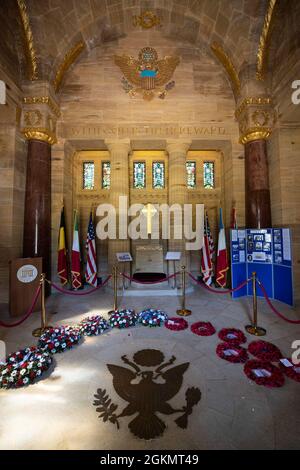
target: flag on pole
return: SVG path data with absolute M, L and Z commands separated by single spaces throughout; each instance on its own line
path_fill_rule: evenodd
M 89 220 L 86 245 L 87 255 L 86 272 L 85 274 L 87 283 L 92 284 L 95 288 L 97 285 L 97 273 L 96 254 L 96 250 L 95 233 L 92 214 L 92 211 L 91 211 Z
M 236 214 L 236 209 L 234 206 L 232 209 L 231 225 L 231 229 L 238 229 Z
M 218 238 L 218 248 L 216 266 L 216 282 L 222 287 L 226 287 L 227 276 L 227 272 L 229 268 L 228 263 L 225 232 L 222 215 L 222 210 L 220 207 L 219 235 Z
M 204 237 L 202 251 L 201 269 L 203 276 L 203 281 L 208 285 L 210 285 L 212 281 L 213 269 L 214 244 L 210 229 L 207 211 L 205 214 L 204 227 Z
M 57 274 L 60 279 L 61 284 L 64 285 L 68 282 L 67 256 L 66 243 L 65 217 L 64 212 L 64 206 L 61 211 L 60 226 L 59 230 L 58 243 L 58 253 L 57 270 Z
M 77 210 L 74 211 L 73 239 L 72 250 L 71 263 L 72 287 L 77 290 L 82 284 L 81 276 L 80 253 L 79 237 L 78 220 L 78 215 Z

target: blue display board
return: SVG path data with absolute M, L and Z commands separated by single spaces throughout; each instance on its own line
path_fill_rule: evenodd
M 291 240 L 290 230 L 285 228 L 277 228 L 275 229 L 255 229 L 231 230 L 230 236 L 231 248 L 231 267 L 232 287 L 236 287 L 246 279 L 250 278 L 255 270 L 257 277 L 263 284 L 269 297 L 278 300 L 293 306 L 293 290 L 292 267 Z M 231 295 L 235 298 L 247 295 L 252 295 L 252 283 L 248 283 L 248 285 Z M 258 296 L 263 296 L 262 290 L 258 287 L 257 292 Z

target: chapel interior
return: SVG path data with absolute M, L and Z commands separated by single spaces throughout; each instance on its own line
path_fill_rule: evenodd
M 292 95 L 300 85 L 300 0 L 0 0 L 0 79 L 3 84 L 0 108 L 0 320 L 7 323 L 19 320 L 11 312 L 13 289 L 11 265 L 14 260 L 41 258 L 41 270 L 49 281 L 60 284 L 57 266 L 61 213 L 64 206 L 67 258 L 71 262 L 75 211 L 77 215 L 82 268 L 87 261 L 86 236 L 91 210 L 96 224 L 100 219 L 95 212 L 100 204 L 118 205 L 120 196 L 127 196 L 129 205 L 143 204 L 149 230 L 148 239 L 95 239 L 97 275 L 101 284 L 113 271 L 118 253 L 131 253 L 132 262 L 121 263 L 119 278 L 89 296 L 65 296 L 45 283 L 47 321 L 51 325 L 75 325 L 85 317 L 100 315 L 108 320 L 117 288 L 118 306 L 138 312 L 147 308 L 160 309 L 173 318 L 181 305 L 183 288 L 182 265 L 186 269 L 185 302 L 192 315 L 186 318 L 190 326 L 183 331 L 139 326 L 127 330 L 114 328 L 98 336 L 87 336 L 82 344 L 54 357 L 51 368 L 38 381 L 16 390 L 0 388 L 0 449 L 63 450 L 88 449 L 300 449 L 299 364 L 295 381 L 286 376 L 283 387 L 258 386 L 243 373 L 244 364 L 233 364 L 217 356 L 218 334 L 208 337 L 191 334 L 190 325 L 199 321 L 212 322 L 217 332 L 226 327 L 244 331 L 248 343 L 261 339 L 275 344 L 286 358 L 292 357 L 292 343 L 300 338 L 300 92 L 297 105 Z M 263 296 L 258 298 L 258 323 L 268 332 L 262 339 L 249 335 L 244 326 L 252 322 L 253 295 L 238 298 L 209 292 L 194 283 L 201 280 L 201 250 L 186 250 L 185 239 L 163 238 L 161 225 L 151 238 L 152 217 L 157 204 L 204 204 L 217 254 L 220 207 L 222 211 L 230 266 L 230 232 L 234 208 L 238 229 L 291 229 L 291 271 L 293 306 L 274 300 L 273 304 L 291 323 L 273 313 Z M 165 428 L 145 434 L 127 416 L 119 418 L 120 427 L 98 418 L 93 401 L 97 391 L 106 389 L 120 413 L 125 404 L 112 385 L 110 364 L 124 365 L 124 354 L 136 369 L 144 365 L 136 359 L 138 351 L 160 350 L 165 362 L 189 363 L 181 389 L 171 403 L 176 409 L 183 406 L 187 386 L 198 387 L 202 395 L 188 418 L 187 428 L 176 426 L 173 414 L 159 414 Z M 7 354 L 38 343 L 31 332 L 40 326 L 39 308 L 20 326 L 10 328 L 0 327 L 0 337 Z M 139 86 L 135 84 L 133 63 L 164 63 L 158 86 L 156 72 L 143 69 Z M 164 280 L 177 272 L 181 273 L 163 284 L 139 285 L 132 280 Z M 167 252 L 181 252 L 181 259 L 173 262 L 165 260 Z M 229 267 L 226 288 L 232 287 Z

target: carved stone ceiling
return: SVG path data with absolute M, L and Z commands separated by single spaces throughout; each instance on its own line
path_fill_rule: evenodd
M 39 73 L 42 78 L 53 79 L 53 74 L 57 66 L 70 48 L 80 40 L 84 41 L 88 49 L 108 41 L 114 40 L 131 32 L 134 28 L 132 20 L 133 15 L 139 15 L 141 11 L 152 10 L 161 18 L 162 24 L 161 30 L 163 35 L 176 39 L 183 40 L 208 48 L 212 41 L 219 41 L 231 56 L 238 70 L 245 64 L 254 64 L 265 13 L 267 8 L 268 0 L 135 0 L 27 0 L 27 4 L 39 66 Z

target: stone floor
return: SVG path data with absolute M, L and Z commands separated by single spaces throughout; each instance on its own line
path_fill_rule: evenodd
M 242 365 L 229 363 L 217 357 L 215 351 L 218 340 L 217 335 L 205 338 L 196 336 L 189 331 L 173 332 L 163 328 L 148 328 L 140 326 L 126 330 L 111 330 L 101 336 L 85 338 L 83 343 L 72 350 L 55 356 L 55 368 L 37 383 L 21 389 L 0 391 L 0 449 L 138 449 L 300 449 L 300 384 L 288 379 L 281 389 L 269 389 L 255 384 L 244 375 Z M 137 351 L 144 348 L 159 349 L 164 353 L 166 361 L 175 354 L 177 363 L 190 362 L 180 391 L 169 403 L 180 408 L 185 402 L 185 391 L 189 386 L 200 387 L 202 398 L 189 417 L 188 429 L 184 430 L 175 425 L 176 415 L 159 415 L 168 427 L 162 437 L 148 441 L 138 439 L 129 432 L 128 424 L 133 417 L 120 418 L 120 429 L 111 423 L 100 420 L 93 404 L 94 395 L 99 387 L 106 390 L 121 411 L 127 404 L 115 392 L 112 385 L 112 378 L 106 367 L 107 363 L 122 365 L 121 356 L 126 354 L 129 359 Z M 198 288 L 187 299 L 188 306 L 194 313 L 188 320 L 190 324 L 199 320 L 210 320 L 218 330 L 224 327 L 242 328 L 249 322 L 251 299 L 231 300 L 229 296 L 214 295 Z M 69 296 L 53 295 L 46 304 L 51 324 L 73 324 L 87 315 L 100 314 L 106 315 L 111 306 L 111 293 L 100 291 L 91 295 L 75 299 Z M 300 326 L 289 324 L 277 318 L 261 300 L 259 304 L 259 323 L 269 331 L 265 339 L 275 343 L 287 357 L 291 354 L 291 343 L 300 337 Z M 5 340 L 8 352 L 36 343 L 30 332 L 39 323 L 37 314 L 20 327 L 0 332 L 0 339 Z M 138 311 L 144 307 L 159 307 L 173 316 L 178 305 L 178 297 L 125 297 L 121 302 L 122 306 L 133 307 Z M 275 303 L 289 318 L 300 318 L 300 312 Z

